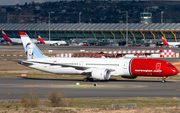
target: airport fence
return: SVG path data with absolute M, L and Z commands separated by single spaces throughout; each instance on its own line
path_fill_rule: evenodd
M 132 108 L 133 108 L 137 107 L 137 103 L 120 103 L 116 104 L 112 103 L 113 104 L 109 103 L 88 103 L 88 104 L 85 102 L 81 102 L 79 103 L 75 103 L 77 104 L 73 107 L 86 108 L 93 108 L 91 109 L 102 108 L 114 109 L 125 108 L 129 108 L 127 109 Z
M 180 107 L 180 103 L 178 99 L 167 99 L 163 100 L 165 99 L 159 100 L 158 98 L 157 100 L 151 99 L 153 100 L 149 99 L 151 100 L 137 100 L 137 102 L 135 103 L 118 103 L 115 99 L 115 102 L 114 103 L 110 102 L 112 100 L 101 100 L 97 101 L 99 100 L 89 101 L 82 101 L 82 100 L 77 102 L 77 101 L 74 103 L 72 107 L 85 108 L 98 109 L 96 108 L 115 109 L 126 109 L 146 107 L 159 107 L 163 108 L 170 107 Z M 121 101 L 125 101 L 127 100 L 123 100 Z

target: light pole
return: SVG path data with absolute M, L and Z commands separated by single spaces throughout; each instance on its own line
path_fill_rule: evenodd
M 9 13 L 7 13 L 7 23 L 9 23 Z
M 55 12 L 50 11 L 52 12 L 48 12 L 49 14 L 49 42 L 50 40 L 50 14 Z
M 81 16 L 82 12 L 79 12 L 79 23 L 81 23 Z
M 162 11 L 161 14 L 161 23 L 163 23 L 163 15 L 164 11 Z
M 49 14 L 49 42 L 50 40 L 50 12 L 48 12 Z
M 126 11 L 126 44 L 128 47 L 128 11 Z

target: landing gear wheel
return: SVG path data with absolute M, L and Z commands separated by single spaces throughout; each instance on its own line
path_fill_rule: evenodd
M 164 76 L 162 78 L 162 83 L 163 83 L 167 82 L 164 80 L 168 77 Z
M 163 78 L 162 83 L 165 83 L 167 81 L 164 79 Z
M 90 82 L 88 81 L 92 82 L 93 80 L 93 78 L 84 78 L 83 81 L 86 82 Z

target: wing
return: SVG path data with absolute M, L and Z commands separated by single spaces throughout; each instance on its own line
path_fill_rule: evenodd
M 70 65 L 59 63 L 50 63 L 46 62 L 32 61 L 23 61 L 18 63 L 20 63 L 20 64 L 28 66 L 33 65 L 33 63 L 48 64 L 54 66 L 69 67 L 74 68 L 78 70 L 83 70 L 85 73 L 89 73 L 93 71 L 94 70 L 100 69 L 101 68 L 94 67 L 80 66 L 74 65 Z M 108 70 L 112 71 L 116 71 L 113 69 L 108 69 Z

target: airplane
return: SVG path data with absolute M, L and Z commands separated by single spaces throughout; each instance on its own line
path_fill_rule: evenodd
M 70 58 L 52 57 L 48 57 L 43 54 L 38 48 L 30 39 L 28 35 L 24 32 L 19 31 L 27 57 L 27 60 L 21 61 L 19 63 L 28 67 L 39 70 L 51 73 L 58 74 L 82 75 L 85 75 L 84 81 L 93 81 L 93 79 L 102 80 L 109 80 L 111 76 L 120 76 L 124 78 L 128 78 L 133 79 L 137 78 L 138 76 L 157 77 L 162 77 L 162 82 L 165 82 L 165 79 L 169 76 L 177 75 L 178 74 L 178 70 L 170 63 L 166 61 L 155 59 L 136 59 L 128 58 L 130 59 L 122 58 L 108 58 L 110 59 L 104 58 Z
M 4 38 L 3 39 L 3 40 L 8 42 L 18 44 L 22 44 L 22 40 L 19 38 L 9 38 L 3 30 L 2 33 Z M 35 39 L 30 39 L 35 43 L 39 42 Z
M 43 41 L 43 40 L 40 36 L 39 34 L 38 36 L 39 42 L 43 44 L 49 44 L 50 46 L 53 45 L 55 46 L 62 45 L 68 44 L 64 41 Z
M 171 46 L 175 47 L 176 46 L 180 46 L 180 42 L 167 42 L 164 38 L 163 36 L 162 38 L 163 44 L 167 46 Z

